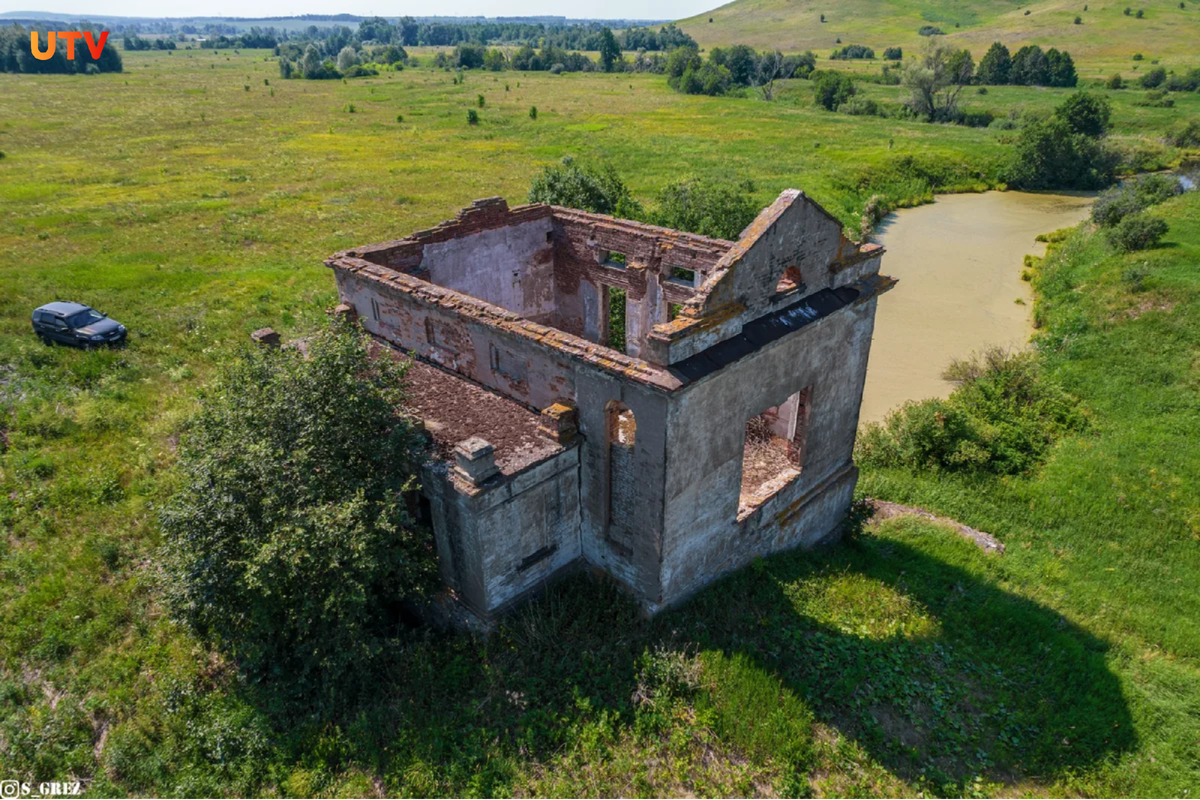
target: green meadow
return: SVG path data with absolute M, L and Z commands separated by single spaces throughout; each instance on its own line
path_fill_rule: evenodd
M 216 366 L 264 325 L 291 337 L 312 329 L 336 299 L 323 258 L 339 249 L 403 235 L 445 219 L 474 198 L 499 195 L 520 203 L 536 170 L 565 156 L 613 163 L 640 199 L 689 174 L 750 181 L 764 205 L 785 187 L 800 187 L 854 228 L 867 198 L 881 193 L 898 206 L 997 186 L 1015 132 L 842 115 L 813 108 L 808 81 L 789 82 L 778 101 L 676 95 L 654 74 L 470 73 L 457 85 L 451 73 L 424 67 L 350 81 L 283 81 L 266 51 L 124 53 L 126 73 L 97 76 L 0 75 L 0 539 L 0 779 L 84 780 L 90 795 L 429 796 L 564 795 L 1185 795 L 1200 783 L 1200 357 L 1200 193 L 1153 208 L 1172 225 L 1162 248 L 1121 256 L 1086 228 L 1071 234 L 1036 271 L 1038 345 L 1049 373 L 1077 397 L 1091 424 L 1055 445 L 1046 464 L 1029 475 L 968 478 L 893 470 L 863 472 L 863 494 L 924 507 L 1000 537 L 1008 551 L 992 557 L 934 524 L 907 518 L 864 529 L 837 546 L 764 560 L 649 622 L 612 586 L 580 576 L 510 616 L 493 636 L 420 634 L 390 668 L 374 699 L 335 719 L 299 717 L 166 616 L 160 603 L 157 512 L 176 484 L 172 468 L 179 429 Z M 1171 167 L 1190 156 L 1160 143 L 1164 129 L 1200 112 L 1200 94 L 1177 95 L 1174 109 L 1136 106 L 1142 91 L 1113 91 L 1113 139 L 1145 168 Z M 85 301 L 130 326 L 127 348 L 87 352 L 40 345 L 29 330 L 31 309 L 54 298 Z M 969 98 L 971 108 L 1051 110 L 1069 90 L 999 87 Z M 901 87 L 866 85 L 868 96 L 899 103 Z

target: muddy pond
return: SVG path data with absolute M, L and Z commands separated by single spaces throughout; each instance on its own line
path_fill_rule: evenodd
M 953 387 L 940 376 L 951 359 L 966 356 L 987 346 L 1026 347 L 1031 333 L 1032 294 L 1029 285 L 1020 279 L 1025 254 L 1043 255 L 1046 245 L 1034 242 L 1036 235 L 1075 225 L 1088 216 L 1093 196 L 997 192 L 978 194 L 944 195 L 933 204 L 899 211 L 886 218 L 877 231 L 877 240 L 887 248 L 880 271 L 899 279 L 898 286 L 880 298 L 860 417 L 861 421 L 878 421 L 906 401 L 947 396 Z

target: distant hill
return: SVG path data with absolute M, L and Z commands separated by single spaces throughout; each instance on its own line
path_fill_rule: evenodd
M 917 30 L 932 25 L 979 57 L 993 41 L 1001 40 L 1011 48 L 1029 43 L 1068 49 L 1078 62 L 1127 62 L 1136 51 L 1149 58 L 1163 58 L 1175 63 L 1200 65 L 1200 0 L 1167 0 L 1120 0 L 1116 2 L 984 0 L 739 0 L 677 23 L 704 47 L 741 43 L 792 52 L 810 49 L 820 55 L 828 55 L 840 37 L 842 44 L 865 44 L 879 51 L 888 46 L 903 46 L 907 56 L 923 41 Z M 1145 18 L 1133 16 L 1141 8 Z M 1128 5 L 1132 15 L 1122 13 Z M 1073 23 L 1077 15 L 1083 24 Z

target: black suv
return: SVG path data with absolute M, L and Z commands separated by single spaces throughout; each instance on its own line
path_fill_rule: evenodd
M 32 313 L 32 325 L 35 333 L 48 345 L 56 342 L 85 347 L 122 343 L 126 339 L 127 331 L 125 326 L 86 305 L 70 302 L 53 302 L 39 308 Z

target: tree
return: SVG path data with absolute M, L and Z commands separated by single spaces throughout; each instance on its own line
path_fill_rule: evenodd
M 814 103 L 830 111 L 836 111 L 838 107 L 858 92 L 855 83 L 848 75 L 833 71 L 823 71 L 815 81 L 814 88 Z
M 1111 115 L 1111 104 L 1106 98 L 1084 92 L 1078 92 L 1065 99 L 1056 110 L 1055 114 L 1065 120 L 1073 132 L 1092 137 L 1102 137 L 1108 132 Z
M 1077 73 L 1071 57 L 1068 52 L 1050 48 L 1046 53 L 1048 79 L 1047 84 L 1054 87 L 1073 87 L 1077 85 Z
M 957 115 L 958 98 L 964 86 L 970 83 L 973 75 L 974 65 L 969 51 L 956 49 L 943 42 L 940 37 L 929 37 L 918 59 L 905 65 L 902 74 L 902 82 L 910 91 L 909 106 L 913 112 L 929 121 L 952 121 Z
M 693 177 L 665 186 L 657 196 L 657 204 L 649 216 L 653 224 L 721 239 L 736 240 L 742 230 L 754 220 L 759 210 L 752 197 L 752 187 L 748 184 L 737 185 Z
M 780 51 L 776 50 L 772 53 L 763 54 L 758 60 L 752 83 L 762 98 L 768 102 L 773 100 L 775 95 L 775 85 L 777 80 L 784 77 L 786 64 L 785 59 Z
M 606 27 L 601 30 L 599 37 L 599 51 L 601 63 L 604 72 L 612 72 L 614 65 L 621 57 L 621 51 L 615 37 L 610 29 Z
M 622 205 L 630 208 L 633 201 L 628 189 L 613 166 L 607 163 L 599 167 L 578 165 L 572 157 L 566 156 L 559 165 L 547 166 L 531 183 L 527 200 L 532 203 L 544 203 L 606 214 L 615 214 Z
M 304 78 L 311 79 L 322 77 L 323 65 L 322 59 L 315 45 L 309 44 L 306 48 L 299 64 L 300 70 Z
M 977 72 L 977 78 L 980 84 L 995 85 L 1004 85 L 1009 83 L 1011 64 L 1012 60 L 1008 48 L 1000 42 L 994 42 L 981 60 Z
M 1007 174 L 1007 183 L 1014 188 L 1035 189 L 1100 189 L 1113 183 L 1118 157 L 1104 146 L 1099 138 L 1076 132 L 1068 121 L 1057 113 L 1048 119 L 1031 123 L 1025 126 L 1018 137 L 1014 157 Z
M 228 653 L 252 680 L 283 681 L 297 698 L 331 700 L 365 682 L 378 657 L 395 646 L 398 633 L 394 611 L 397 603 L 424 593 L 434 573 L 431 548 L 408 514 L 405 495 L 413 491 L 424 443 L 402 415 L 404 368 L 387 356 L 371 359 L 365 334 L 339 326 L 320 331 L 308 340 L 307 356 L 296 349 L 248 349 L 230 363 L 201 398 L 200 410 L 187 423 L 179 450 L 180 486 L 161 513 L 168 608 L 203 638 Z
M 1013 57 L 1010 72 L 1010 83 L 1016 85 L 1033 85 L 1042 86 L 1049 85 L 1049 64 L 1045 53 L 1036 45 L 1021 47 Z
M 903 57 L 903 52 L 901 47 L 887 47 L 883 52 L 883 57 L 885 60 L 900 61 Z
M 352 46 L 346 46 L 341 49 L 338 54 L 336 63 L 339 70 L 344 73 L 351 69 L 359 63 L 358 55 Z

